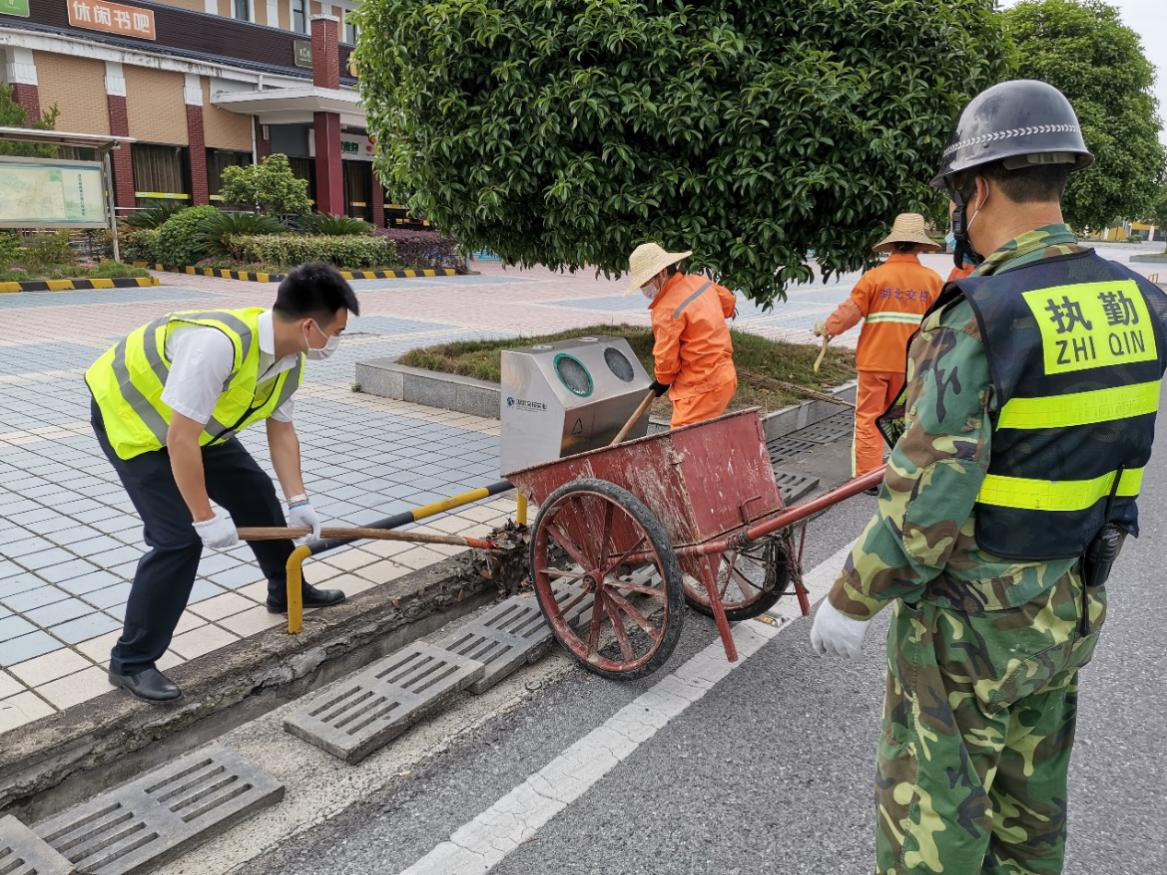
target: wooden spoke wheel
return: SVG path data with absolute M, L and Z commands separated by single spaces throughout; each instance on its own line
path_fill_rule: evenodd
M 745 620 L 760 615 L 773 606 L 789 587 L 791 580 L 791 546 L 788 534 L 770 536 L 751 543 L 741 550 L 729 550 L 720 556 L 717 579 L 717 587 L 728 621 Z M 686 601 L 693 609 L 708 616 L 714 616 L 708 593 L 702 581 L 685 574 L 683 581 Z
M 609 678 L 633 679 L 652 673 L 669 658 L 681 634 L 684 614 L 683 587 L 678 561 L 662 525 L 637 497 L 608 481 L 583 478 L 560 487 L 543 502 L 535 523 L 531 549 L 532 577 L 539 605 L 557 640 L 591 671 Z

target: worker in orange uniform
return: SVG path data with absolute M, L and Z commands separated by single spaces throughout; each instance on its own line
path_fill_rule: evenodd
M 737 312 L 734 293 L 702 276 L 681 273 L 676 266 L 692 252 L 669 253 L 656 243 L 646 243 L 636 248 L 630 256 L 630 293 L 640 290 L 650 302 L 654 340 L 655 380 L 651 387 L 658 397 L 668 391 L 673 406 L 672 429 L 722 415 L 735 393 L 737 382 L 730 332 L 725 320 Z
M 834 337 L 846 331 L 860 321 L 864 321 L 855 357 L 858 381 L 852 460 L 854 477 L 883 465 L 883 441 L 875 420 L 884 413 L 898 396 L 904 384 L 908 341 L 919 326 L 923 315 L 937 299 L 943 284 L 939 274 L 919 263 L 918 253 L 943 249 L 927 236 L 923 217 L 915 212 L 897 215 L 890 234 L 872 247 L 876 252 L 892 251 L 886 262 L 862 275 L 850 295 L 827 320 L 814 326 L 816 335 Z

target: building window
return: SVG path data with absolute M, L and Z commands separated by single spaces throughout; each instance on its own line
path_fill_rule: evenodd
M 250 0 L 233 0 L 232 5 L 233 17 L 239 20 L 248 21 L 252 21 L 250 6 Z
M 344 42 L 355 46 L 358 36 L 358 25 L 352 20 L 351 15 L 345 14 Z
M 146 206 L 161 200 L 189 201 L 189 165 L 188 150 L 183 147 L 135 143 L 131 145 L 134 185 L 139 206 Z
M 307 0 L 291 0 L 292 18 L 292 30 L 302 33 L 308 33 L 307 4 Z
M 212 201 L 217 202 L 221 199 L 218 196 L 221 189 L 223 171 L 229 166 L 246 166 L 252 163 L 251 153 L 218 149 L 207 149 L 207 167 L 208 189 Z

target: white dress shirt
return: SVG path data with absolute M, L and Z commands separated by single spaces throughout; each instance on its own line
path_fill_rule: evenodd
M 172 327 L 166 341 L 165 353 L 172 365 L 160 400 L 185 417 L 206 425 L 229 380 L 234 363 L 234 348 L 230 339 L 218 329 L 195 325 L 178 325 Z M 273 313 L 269 310 L 261 314 L 258 321 L 259 375 L 256 397 L 265 397 L 264 385 L 283 372 L 295 367 L 298 357 L 298 352 L 276 359 L 274 351 Z M 292 422 L 295 401 L 289 397 L 270 417 L 281 422 Z

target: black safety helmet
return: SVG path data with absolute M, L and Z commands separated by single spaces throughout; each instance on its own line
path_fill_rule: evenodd
M 967 171 L 998 162 L 1011 169 L 1041 164 L 1071 164 L 1074 171 L 1089 166 L 1095 159 L 1085 145 L 1076 113 L 1067 98 L 1055 87 L 1037 80 L 1011 80 L 990 87 L 973 98 L 961 113 L 943 153 L 938 175 L 930 182 L 934 188 L 946 187 L 957 207 L 953 219 L 953 233 L 957 240 L 954 262 L 960 267 L 967 256 L 974 264 L 984 259 L 971 248 L 967 234 L 966 192 L 959 191 L 954 178 Z

